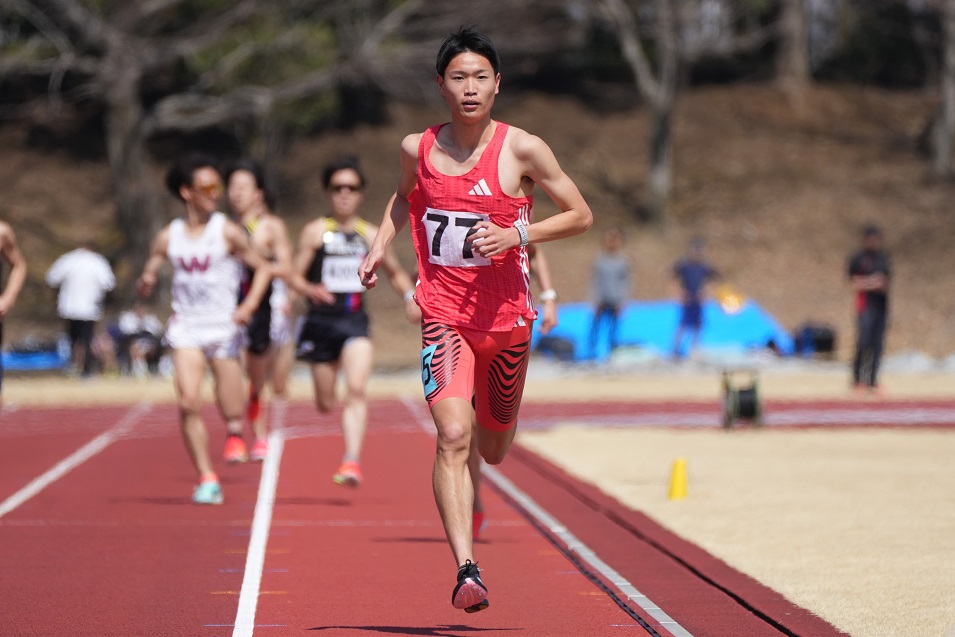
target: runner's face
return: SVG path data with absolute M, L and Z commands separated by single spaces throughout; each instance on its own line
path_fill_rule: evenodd
M 335 171 L 330 178 L 327 193 L 335 217 L 349 217 L 355 214 L 363 200 L 361 176 L 354 169 L 349 168 Z
M 230 176 L 227 190 L 227 194 L 230 205 L 234 212 L 240 215 L 244 214 L 262 201 L 262 192 L 256 185 L 256 181 L 254 176 L 251 172 L 244 170 L 240 170 L 235 172 Z
M 191 186 L 182 189 L 183 198 L 197 212 L 204 214 L 210 214 L 217 209 L 222 190 L 222 183 L 218 172 L 213 167 L 202 167 L 194 172 Z
M 467 51 L 454 57 L 446 69 L 443 77 L 438 76 L 437 81 L 442 95 L 446 100 L 452 115 L 456 115 L 465 119 L 481 119 L 488 116 L 499 88 L 500 74 L 495 74 L 490 62 L 483 56 Z

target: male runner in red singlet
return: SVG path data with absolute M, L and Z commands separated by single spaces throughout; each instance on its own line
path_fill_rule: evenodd
M 471 29 L 463 29 L 446 37 L 437 56 L 437 85 L 449 108 L 452 121 L 406 137 L 401 144 L 401 170 L 395 199 L 359 272 L 365 287 L 373 287 L 387 247 L 409 219 L 419 265 L 419 283 L 415 295 L 423 316 L 422 380 L 437 432 L 437 449 L 433 472 L 434 496 L 458 570 L 451 604 L 472 613 L 488 607 L 487 591 L 473 558 L 472 523 L 473 489 L 468 467 L 472 410 L 476 410 L 478 452 L 490 465 L 502 462 L 514 437 L 530 348 L 531 323 L 538 315 L 529 293 L 528 243 L 556 240 L 582 233 L 592 225 L 592 212 L 572 180 L 563 172 L 549 147 L 536 136 L 491 119 L 491 109 L 500 84 L 499 58 L 489 38 Z M 531 224 L 532 194 L 538 184 L 562 212 Z

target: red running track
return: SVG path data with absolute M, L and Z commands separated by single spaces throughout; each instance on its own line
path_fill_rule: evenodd
M 429 477 L 434 445 L 420 404 L 386 400 L 372 404 L 365 458 L 365 485 L 356 491 L 338 487 L 330 479 L 342 449 L 335 416 L 318 417 L 310 405 L 295 403 L 288 410 L 270 524 L 255 523 L 267 533 L 257 595 L 244 595 L 254 611 L 254 626 L 238 616 L 249 547 L 260 489 L 261 465 L 218 466 L 227 500 L 222 507 L 197 507 L 188 502 L 194 478 L 181 446 L 172 405 L 63 409 L 24 409 L 6 412 L 0 422 L 0 635 L 94 637 L 149 635 L 414 635 L 464 637 L 477 634 L 558 635 L 826 636 L 840 635 L 830 626 L 714 558 L 519 447 L 500 468 L 500 486 L 484 490 L 491 525 L 475 552 L 490 591 L 491 608 L 473 616 L 451 608 L 455 569 L 432 499 Z M 525 414 L 539 425 L 557 414 L 545 406 L 527 405 Z M 222 440 L 220 420 L 211 409 L 206 414 L 216 451 Z M 634 587 L 678 623 L 661 625 L 651 603 L 633 597 Z M 592 416 L 598 404 L 563 410 Z M 607 405 L 607 413 L 627 415 L 625 406 Z M 534 516 L 542 511 L 560 523 L 556 527 Z M 567 533 L 585 546 L 567 547 Z

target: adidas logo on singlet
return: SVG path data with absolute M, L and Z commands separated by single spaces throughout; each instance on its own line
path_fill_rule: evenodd
M 468 193 L 469 195 L 482 196 L 491 196 L 492 193 L 487 184 L 483 178 L 479 180 L 479 181 Z

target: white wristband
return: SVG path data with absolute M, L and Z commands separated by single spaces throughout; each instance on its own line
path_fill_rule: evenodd
M 543 290 L 537 297 L 542 301 L 555 301 L 558 297 L 556 290 L 552 289 Z
M 514 226 L 517 230 L 519 234 L 520 240 L 520 246 L 527 246 L 529 243 L 529 239 L 528 232 L 526 226 L 519 220 L 515 222 Z
M 416 289 L 412 288 L 410 289 L 404 293 L 403 297 L 405 302 L 409 301 L 413 298 L 415 293 L 415 290 Z

